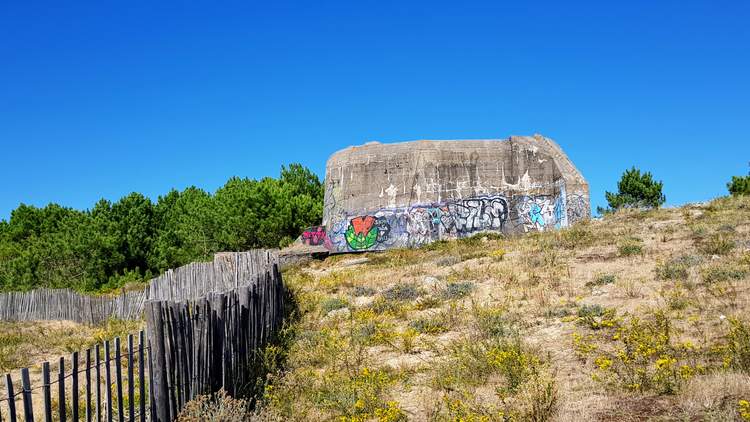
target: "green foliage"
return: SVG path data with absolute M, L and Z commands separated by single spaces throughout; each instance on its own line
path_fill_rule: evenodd
M 208 260 L 216 251 L 239 251 L 262 247 L 277 247 L 287 245 L 306 228 L 319 223 L 322 217 L 323 187 L 316 175 L 298 163 L 282 168 L 280 177 L 257 180 L 232 178 L 213 195 L 196 187 L 190 187 L 182 191 L 173 190 L 153 201 L 140 193 L 132 193 L 115 202 L 102 199 L 89 210 L 81 211 L 54 204 L 39 208 L 22 204 L 12 212 L 9 220 L 0 220 L 0 290 L 26 290 L 38 287 L 67 287 L 83 291 L 107 290 L 117 288 L 126 283 L 142 281 L 162 272 L 198 260 Z
M 592 280 L 585 283 L 586 287 L 602 286 L 608 284 L 613 284 L 616 280 L 616 276 L 613 274 L 599 274 Z
M 662 181 L 655 181 L 652 174 L 648 172 L 641 173 L 639 169 L 634 167 L 624 172 L 618 184 L 618 193 L 604 192 L 610 209 L 615 210 L 622 208 L 656 208 L 662 205 L 666 200 L 665 196 L 662 191 L 663 185 Z
M 750 195 L 750 175 L 746 176 L 733 176 L 731 182 L 727 183 L 727 187 L 729 192 L 732 196 Z
M 441 293 L 441 296 L 445 299 L 459 299 L 464 297 L 468 295 L 473 291 L 474 287 L 474 283 L 467 281 L 463 281 L 459 282 L 449 282 Z
M 642 254 L 643 250 L 643 243 L 641 239 L 633 237 L 628 237 L 618 242 L 618 252 L 620 256 L 630 256 Z

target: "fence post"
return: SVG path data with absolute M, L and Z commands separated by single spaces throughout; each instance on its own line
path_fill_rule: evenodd
M 85 372 L 85 379 L 86 377 L 85 385 L 86 405 L 85 414 L 85 418 L 86 422 L 91 422 L 92 417 L 91 404 L 91 370 L 91 349 L 86 349 Z
M 16 412 L 14 392 L 13 386 L 12 379 L 10 374 L 6 374 L 6 385 L 8 397 L 8 401 L 9 417 L 10 422 L 16 422 Z
M 28 368 L 23 368 L 21 371 L 22 383 L 24 414 L 26 422 L 34 422 L 34 417 L 33 413 L 31 388 Z
M 130 422 L 134 422 L 135 420 L 134 383 L 133 352 L 133 335 L 129 333 L 128 338 L 128 370 L 127 374 L 128 378 L 128 392 L 129 414 L 129 418 Z
M 118 418 L 119 422 L 124 422 L 123 390 L 122 385 L 121 355 L 121 345 L 120 336 L 115 339 L 115 362 L 116 378 L 116 382 L 118 405 Z
M 63 357 L 60 357 L 59 361 L 58 376 L 58 409 L 60 420 L 60 422 L 66 422 L 65 390 L 65 381 L 64 368 L 65 366 Z
M 96 383 L 95 381 L 96 389 L 96 422 L 101 422 L 101 377 L 100 368 L 101 364 L 100 353 L 100 346 L 98 343 L 95 347 L 95 369 Z
M 71 388 L 72 396 L 72 420 L 75 422 L 79 422 L 79 398 L 78 375 L 78 352 L 73 352 L 72 357 L 72 384 Z
M 107 339 L 104 344 L 105 344 L 105 366 L 106 388 L 105 394 L 107 403 L 106 405 L 107 421 L 112 422 L 113 419 L 112 414 L 112 394 L 111 390 L 112 384 L 111 372 L 110 361 L 110 343 Z
M 139 349 L 138 353 L 139 371 L 139 393 L 140 398 L 139 405 L 140 421 L 145 422 L 146 413 L 145 415 L 146 408 L 145 405 L 146 401 L 145 388 L 144 354 L 144 332 L 142 329 L 139 333 Z
M 45 422 L 52 422 L 51 390 L 50 392 L 51 385 L 50 382 L 50 366 L 49 362 L 44 362 L 42 369 L 42 388 L 43 394 L 44 410 Z
M 161 302 L 154 301 L 147 304 L 146 309 L 147 324 L 151 348 L 150 353 L 153 359 L 153 371 L 151 374 L 151 381 L 153 385 L 152 396 L 152 404 L 155 408 L 155 412 L 152 415 L 152 420 L 158 422 L 170 422 L 170 413 L 169 409 L 167 375 L 165 370 L 166 364 L 164 332 Z

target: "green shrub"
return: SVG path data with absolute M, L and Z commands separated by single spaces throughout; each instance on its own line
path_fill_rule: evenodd
M 362 297 L 362 296 L 366 297 L 373 296 L 376 292 L 376 290 L 370 287 L 364 286 L 355 286 L 352 292 L 352 295 L 356 297 Z
M 651 173 L 647 172 L 642 173 L 639 169 L 634 167 L 624 172 L 618 184 L 618 193 L 604 192 L 610 209 L 615 210 L 622 208 L 657 208 L 667 200 L 662 192 L 663 184 L 661 181 L 655 181 Z
M 731 182 L 727 183 L 727 187 L 729 192 L 732 196 L 750 195 L 750 175 L 746 176 L 733 176 Z
M 416 284 L 412 283 L 399 283 L 385 290 L 382 294 L 383 298 L 389 300 L 404 301 L 408 301 L 413 300 L 417 298 L 421 295 L 421 290 Z
M 616 276 L 613 274 L 599 274 L 592 280 L 588 281 L 585 285 L 589 287 L 600 286 L 608 284 L 613 284 L 616 280 Z
M 345 299 L 340 297 L 326 297 L 321 303 L 321 309 L 324 314 L 328 313 L 335 310 L 345 308 L 349 306 L 349 302 Z
M 643 249 L 642 240 L 638 238 L 633 237 L 629 237 L 622 240 L 618 243 L 618 251 L 620 256 L 631 256 L 641 254 Z
M 720 264 L 712 265 L 702 269 L 701 274 L 705 283 L 714 283 L 735 280 L 740 280 L 748 275 L 748 269 L 742 266 L 734 264 L 730 264 Z
M 725 255 L 730 253 L 735 247 L 735 243 L 730 234 L 719 232 L 717 232 L 701 242 L 699 247 L 702 252 L 708 255 Z
M 229 396 L 223 389 L 213 395 L 202 395 L 187 403 L 178 416 L 178 422 L 195 422 L 210 421 L 233 422 L 240 422 L 250 420 L 252 415 L 250 411 L 249 403 L 242 399 L 236 399 Z
M 473 291 L 474 287 L 474 283 L 467 281 L 460 282 L 449 282 L 441 293 L 441 297 L 445 299 L 459 299 L 464 297 L 468 295 Z
M 427 316 L 425 317 L 420 317 L 416 319 L 409 322 L 409 327 L 415 330 L 420 333 L 427 334 L 437 334 L 449 331 L 444 319 L 443 319 L 438 316 Z
M 661 280 L 684 280 L 688 278 L 689 270 L 692 267 L 698 264 L 703 260 L 700 257 L 692 255 L 682 255 L 671 259 L 669 261 L 657 264 L 656 269 L 655 269 L 657 278 Z
M 497 338 L 504 337 L 516 334 L 516 330 L 513 323 L 506 317 L 504 308 L 496 308 L 485 306 L 475 304 L 472 308 L 472 313 L 474 321 L 475 327 L 484 338 Z
M 745 321 L 735 318 L 729 319 L 730 325 L 730 329 L 727 338 L 727 345 L 725 351 L 725 365 L 746 373 L 750 373 L 750 325 Z
M 592 329 L 598 329 L 612 327 L 614 326 L 616 322 L 614 309 L 602 307 L 603 306 L 597 304 L 591 305 L 586 305 L 584 304 L 578 308 L 577 312 L 578 320 L 577 320 L 579 324 L 587 326 Z

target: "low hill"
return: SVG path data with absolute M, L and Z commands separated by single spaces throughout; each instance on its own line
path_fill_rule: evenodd
M 267 349 L 270 362 L 280 354 L 285 363 L 270 380 L 260 411 L 264 418 L 303 420 L 477 420 L 741 420 L 750 416 L 746 399 L 750 401 L 750 198 L 722 198 L 706 204 L 647 211 L 626 210 L 564 230 L 507 238 L 488 235 L 431 244 L 424 248 L 357 255 L 340 255 L 286 269 L 285 282 L 292 289 L 298 309 L 286 330 L 286 347 Z

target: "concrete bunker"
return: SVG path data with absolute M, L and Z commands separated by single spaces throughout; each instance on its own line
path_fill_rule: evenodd
M 439 141 L 425 140 L 386 144 L 374 142 L 347 148 L 332 154 L 326 165 L 323 225 L 304 232 L 300 239 L 304 244 L 324 246 L 333 253 L 380 250 L 403 247 L 417 247 L 437 240 L 461 238 L 484 232 L 517 233 L 548 230 L 565 227 L 590 217 L 589 187 L 582 175 L 554 141 L 539 135 L 530 136 L 513 136 L 504 140 L 467 140 Z

